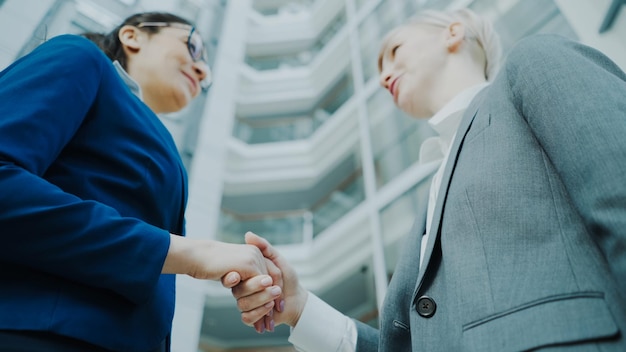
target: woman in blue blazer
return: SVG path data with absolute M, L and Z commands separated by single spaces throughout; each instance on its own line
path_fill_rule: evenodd
M 433 179 L 426 212 L 419 214 L 395 269 L 380 314 L 379 331 L 345 317 L 302 288 L 289 264 L 264 240 L 248 234 L 247 241 L 258 245 L 281 269 L 284 275 L 285 311 L 274 315 L 275 322 L 294 326 L 290 339 L 301 351 L 494 351 L 626 351 L 626 74 L 602 53 L 576 42 L 552 35 L 539 35 L 523 39 L 510 51 L 497 76 L 498 59 L 497 40 L 489 24 L 469 10 L 430 11 L 419 14 L 409 23 L 394 30 L 385 38 L 379 57 L 380 80 L 399 108 L 416 118 L 426 118 L 439 134 L 433 149 L 443 160 Z M 236 287 L 232 293 L 249 307 L 263 304 L 269 297 L 254 294 L 258 281 L 251 279 Z M 242 312 L 247 321 L 255 321 L 256 312 Z
M 0 73 L 0 224 L 3 233 L 0 251 L 0 351 L 169 351 L 169 337 L 174 309 L 175 274 L 187 274 L 200 279 L 223 280 L 230 271 L 246 277 L 268 274 L 268 263 L 256 247 L 184 238 L 184 213 L 187 197 L 186 173 L 171 135 L 155 114 L 179 111 L 200 93 L 202 84 L 211 79 L 201 38 L 189 21 L 167 13 L 144 13 L 131 16 L 107 35 L 89 34 L 84 36 L 64 35 L 50 39 Z

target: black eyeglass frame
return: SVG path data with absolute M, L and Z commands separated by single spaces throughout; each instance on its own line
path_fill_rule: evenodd
M 199 51 L 198 49 L 199 56 L 194 54 L 194 50 L 192 49 L 192 45 L 197 45 L 192 43 L 193 34 L 197 31 L 194 25 L 175 22 L 142 22 L 136 25 L 137 28 L 150 27 L 170 27 L 190 30 L 187 40 L 187 47 L 190 54 L 194 62 L 202 61 L 208 64 L 207 54 L 202 39 L 200 39 L 199 43 L 201 46 Z
M 199 50 L 199 56 L 195 55 L 192 46 L 198 44 L 192 44 L 193 35 L 196 31 L 195 26 L 189 24 L 174 22 L 142 22 L 134 26 L 138 28 L 149 27 L 168 27 L 184 29 L 189 29 L 190 31 L 187 40 L 187 48 L 190 55 L 193 61 L 196 62 L 202 61 L 207 67 L 207 76 L 201 82 L 201 88 L 206 91 L 212 82 L 211 72 L 210 67 L 208 61 L 208 55 L 205 49 L 204 44 L 201 37 L 199 43 L 201 46 Z

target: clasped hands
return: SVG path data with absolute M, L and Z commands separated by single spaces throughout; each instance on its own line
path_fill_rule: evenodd
M 245 236 L 246 244 L 254 246 L 260 250 L 266 261 L 269 275 L 259 275 L 248 278 L 242 278 L 239 272 L 230 272 L 222 278 L 223 287 L 230 288 L 241 313 L 242 322 L 249 326 L 254 326 L 256 332 L 273 331 L 275 326 L 286 324 L 293 327 L 298 322 L 309 293 L 300 285 L 295 271 L 283 257 L 271 246 L 267 240 L 248 231 Z
M 244 324 L 255 327 L 258 332 L 273 331 L 275 326 L 284 323 L 295 327 L 309 293 L 299 285 L 295 271 L 266 240 L 248 231 L 245 237 L 246 245 L 234 244 L 211 240 L 192 239 L 170 234 L 170 245 L 162 269 L 162 274 L 186 274 L 197 279 L 210 280 L 221 280 L 223 286 L 230 289 L 237 302 Z

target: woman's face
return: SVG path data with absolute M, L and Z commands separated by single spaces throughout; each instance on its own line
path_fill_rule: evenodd
M 397 29 L 388 39 L 381 54 L 379 63 L 380 73 L 380 84 L 392 94 L 394 102 L 401 110 L 414 117 L 425 118 L 432 116 L 433 96 L 433 91 L 444 69 L 447 50 L 443 29 L 426 25 L 410 25 Z
M 187 41 L 192 27 L 178 26 L 176 27 L 161 27 L 158 33 L 150 34 L 144 31 L 138 30 L 134 32 L 135 40 L 128 42 L 127 50 L 129 75 L 138 82 L 142 90 L 144 100 L 156 113 L 171 112 L 179 111 L 189 104 L 201 91 L 201 81 L 205 79 L 209 73 L 209 69 L 206 63 L 202 61 L 194 61 L 188 49 Z

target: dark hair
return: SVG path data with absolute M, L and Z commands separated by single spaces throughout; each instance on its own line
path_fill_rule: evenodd
M 127 58 L 122 45 L 119 39 L 118 33 L 123 26 L 128 25 L 136 26 L 143 22 L 156 22 L 179 23 L 192 25 L 192 23 L 181 17 L 169 13 L 159 12 L 146 12 L 132 15 L 124 20 L 121 24 L 113 29 L 110 33 L 106 34 L 92 32 L 82 33 L 82 36 L 92 41 L 113 61 L 117 60 L 125 70 L 127 67 Z M 139 29 L 149 33 L 158 33 L 162 27 L 143 27 Z

